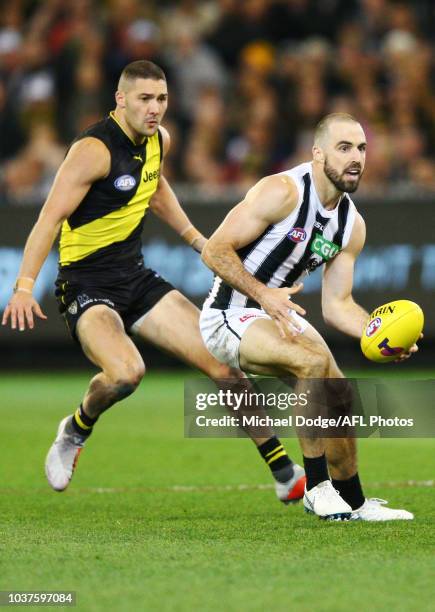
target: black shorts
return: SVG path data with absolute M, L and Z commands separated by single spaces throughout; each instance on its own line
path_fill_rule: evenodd
M 74 271 L 60 270 L 56 283 L 55 295 L 58 303 L 60 313 L 64 316 L 68 328 L 73 338 L 77 341 L 76 330 L 77 322 L 81 315 L 90 307 L 101 304 L 106 305 L 118 312 L 123 321 L 126 332 L 130 333 L 131 326 L 151 309 L 163 296 L 175 288 L 152 270 L 140 266 L 121 274 L 119 270 L 113 273 L 105 271 L 91 274 Z

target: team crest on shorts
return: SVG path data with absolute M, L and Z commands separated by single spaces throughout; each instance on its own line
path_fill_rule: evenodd
M 73 315 L 77 314 L 78 308 L 77 302 L 75 299 L 70 305 L 68 308 L 68 312 Z

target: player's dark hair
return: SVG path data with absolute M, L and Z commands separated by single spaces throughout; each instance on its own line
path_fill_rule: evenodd
M 137 60 L 127 65 L 123 70 L 120 79 L 125 78 L 129 80 L 134 80 L 138 78 L 158 80 L 162 80 L 166 81 L 166 77 L 164 72 L 159 66 L 152 62 L 147 60 Z

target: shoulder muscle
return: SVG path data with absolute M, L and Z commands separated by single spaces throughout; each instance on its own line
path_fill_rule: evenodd
M 271 224 L 279 222 L 289 215 L 296 206 L 298 201 L 298 192 L 294 181 L 287 176 L 278 174 L 265 177 L 249 190 L 242 204 L 250 208 L 251 212 L 268 223 Z
M 219 242 L 225 242 L 231 244 L 236 249 L 242 248 L 257 238 L 270 225 L 278 223 L 291 213 L 298 203 L 298 194 L 296 186 L 293 181 L 280 175 L 274 175 L 263 178 L 249 191 L 243 201 L 233 208 L 223 222 L 210 239 L 209 244 L 213 245 Z
M 68 217 L 78 206 L 94 182 L 107 176 L 110 171 L 111 158 L 109 150 L 98 138 L 87 137 L 73 144 L 58 171 L 47 199 L 41 212 L 41 216 L 50 217 L 54 224 Z
M 97 138 L 91 137 L 87 137 L 78 141 L 72 145 L 64 161 L 59 170 L 59 173 L 70 173 L 79 176 L 79 183 L 92 183 L 107 176 L 110 170 L 111 156 L 109 151 L 105 144 Z

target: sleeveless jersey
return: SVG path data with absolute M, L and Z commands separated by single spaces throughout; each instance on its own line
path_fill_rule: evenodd
M 336 208 L 328 211 L 322 205 L 315 190 L 311 163 L 304 163 L 280 174 L 292 177 L 298 189 L 300 199 L 295 209 L 283 220 L 266 228 L 258 238 L 237 252 L 246 270 L 252 274 L 255 278 L 269 287 L 290 287 L 299 279 L 331 259 L 348 244 L 355 219 L 356 209 L 348 195 L 344 194 Z M 261 307 L 258 303 L 248 298 L 216 276 L 213 287 L 204 306 L 223 310 L 235 307 Z
M 88 128 L 76 138 L 74 142 L 87 137 L 97 138 L 105 144 L 111 154 L 111 165 L 109 173 L 106 177 L 94 182 L 78 207 L 62 225 L 59 246 L 59 264 L 61 269 L 70 270 L 90 270 L 110 266 L 127 266 L 141 258 L 141 236 L 145 214 L 151 198 L 158 186 L 163 147 L 161 134 L 159 130 L 152 136 L 145 139 L 144 143 L 136 145 L 123 130 L 112 112 L 108 117 Z

